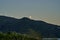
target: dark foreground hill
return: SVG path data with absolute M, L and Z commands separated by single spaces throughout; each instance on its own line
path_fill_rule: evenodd
M 14 31 L 20 33 L 28 33 L 29 31 L 29 29 L 33 29 L 34 30 L 40 34 L 43 36 L 41 37 L 48 38 L 56 38 L 54 37 L 59 38 L 60 38 L 60 26 L 55 25 L 51 24 L 45 22 L 40 20 L 40 21 L 30 19 L 26 17 L 19 19 L 14 18 L 5 16 L 0 16 L 0 31 L 5 32 Z

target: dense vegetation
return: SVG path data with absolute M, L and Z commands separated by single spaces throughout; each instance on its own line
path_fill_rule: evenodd
M 26 34 L 22 34 L 14 32 L 10 32 L 4 33 L 0 32 L 0 40 L 41 40 L 37 38 L 35 38 Z

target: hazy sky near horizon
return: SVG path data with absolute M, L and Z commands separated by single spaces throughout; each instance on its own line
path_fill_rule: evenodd
M 30 16 L 34 19 L 43 20 L 49 23 L 57 24 L 60 25 L 60 0 L 0 0 L 0 15 L 12 16 L 18 18 L 27 16 L 28 18 Z

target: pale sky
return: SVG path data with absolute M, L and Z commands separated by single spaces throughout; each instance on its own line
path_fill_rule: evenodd
M 58 25 L 60 25 L 60 0 L 0 0 L 0 15 L 12 16 L 17 18 L 26 17 L 24 16 L 31 17 L 33 19 L 42 20 L 47 22 L 50 23 Z

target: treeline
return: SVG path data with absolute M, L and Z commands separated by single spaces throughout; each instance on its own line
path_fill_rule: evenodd
M 35 38 L 26 34 L 22 34 L 14 32 L 10 32 L 4 33 L 0 32 L 0 40 L 41 40 L 37 38 Z

